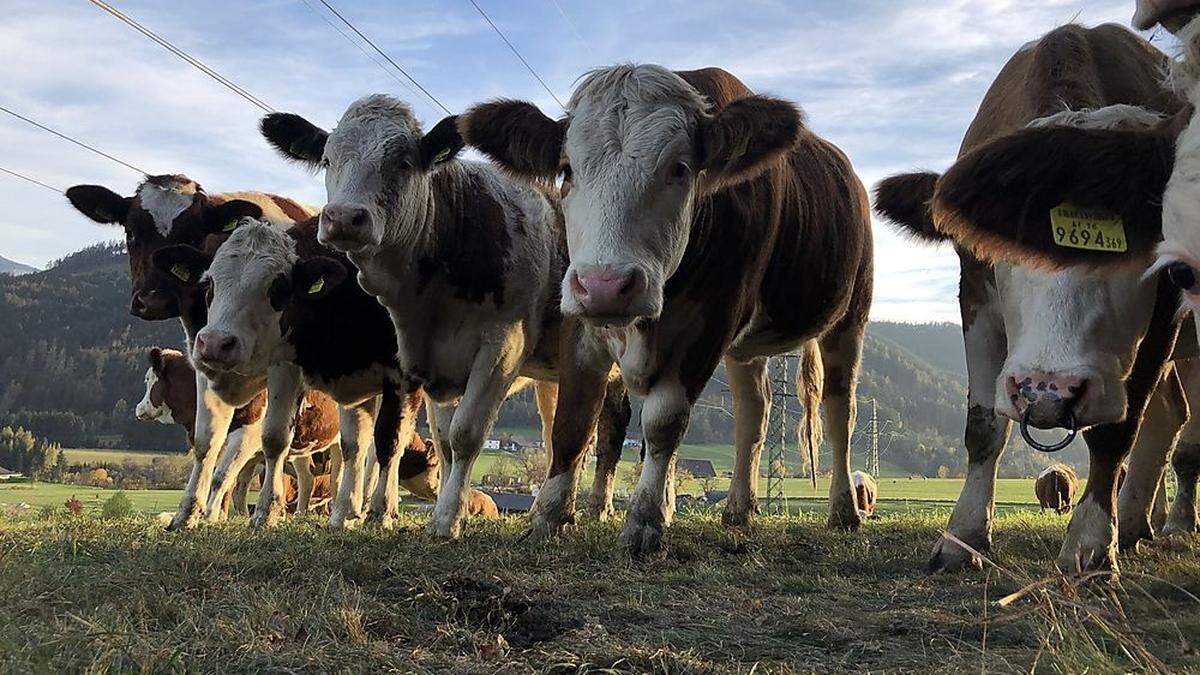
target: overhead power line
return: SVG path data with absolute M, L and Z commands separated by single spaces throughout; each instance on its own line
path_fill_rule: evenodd
M 548 0 L 554 5 L 558 12 L 571 29 L 575 36 L 583 47 L 587 50 L 589 54 L 593 53 L 591 44 L 586 41 L 575 23 L 565 11 L 558 0 Z
M 105 152 L 27 117 L 17 113 L 5 107 L 0 106 L 0 111 L 19 119 L 29 124 L 94 153 L 142 174 L 147 176 L 148 172 Z
M 352 23 L 328 2 L 324 0 L 318 0 L 340 20 L 371 47 L 433 102 L 448 115 L 454 114 L 407 72 Z
M 52 191 L 60 195 L 64 194 L 64 191 L 25 175 L 2 167 L 0 167 L 0 172 L 4 173 L 17 178 L 39 186 Z
M 420 93 L 409 83 L 397 76 L 395 72 L 376 56 L 366 49 L 363 45 L 330 19 L 308 0 L 302 0 L 303 4 L 312 12 L 338 33 L 348 42 L 358 49 L 361 53 L 373 62 L 384 72 L 407 90 L 414 94 Z
M 515 47 L 484 11 L 475 0 L 468 0 L 520 61 L 531 74 L 565 112 L 565 107 L 555 94 L 541 77 Z
M 94 5 L 136 30 L 162 47 L 207 75 L 233 92 L 265 112 L 275 112 L 274 108 L 205 64 L 114 7 L 101 0 L 88 0 Z

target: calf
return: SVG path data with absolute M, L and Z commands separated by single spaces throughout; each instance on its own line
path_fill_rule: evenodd
M 196 404 L 195 372 L 184 354 L 175 350 L 153 347 L 149 353 L 150 366 L 146 373 L 146 393 L 135 409 L 138 419 L 181 425 L 188 435 L 189 443 L 193 442 Z M 293 464 L 300 485 L 299 514 L 307 514 L 308 500 L 305 494 L 311 494 L 313 477 L 310 468 L 312 454 L 330 449 L 336 442 L 338 429 L 336 405 L 328 396 L 315 391 L 307 391 L 294 421 L 296 431 L 289 449 L 289 459 Z M 258 453 L 256 442 L 259 438 L 248 439 L 243 443 L 239 437 L 248 423 L 259 421 L 264 413 L 266 393 L 262 392 L 249 404 L 236 411 L 230 425 L 227 446 L 252 449 L 251 456 Z M 216 484 L 209 501 L 209 516 L 219 514 L 234 480 L 242 477 L 241 470 L 246 461 L 231 460 L 216 471 Z M 234 500 L 238 513 L 245 513 L 245 502 Z M 244 498 L 244 488 L 234 492 Z
M 73 207 L 97 223 L 120 225 L 124 231 L 130 265 L 132 314 L 147 321 L 180 317 L 190 351 L 193 338 L 203 323 L 202 303 L 190 303 L 182 308 L 180 296 L 172 290 L 179 274 L 187 274 L 182 268 L 157 269 L 152 263 L 155 252 L 168 245 L 215 246 L 241 217 L 253 215 L 282 228 L 312 215 L 315 211 L 290 199 L 258 192 L 207 193 L 199 184 L 183 175 L 148 176 L 128 198 L 97 185 L 76 185 L 65 193 Z M 233 373 L 222 373 L 215 382 L 202 373 L 196 377 L 197 407 L 193 448 L 193 467 L 178 510 L 168 526 L 171 530 L 195 526 L 203 514 L 220 448 L 224 447 L 235 408 L 215 392 L 220 388 L 244 404 L 254 400 L 265 385 L 265 378 L 252 378 Z M 242 443 L 257 446 L 261 423 L 258 419 L 239 436 Z M 243 456 L 252 451 L 249 446 L 227 449 Z
M 399 342 L 397 384 L 404 393 L 423 389 L 432 402 L 429 411 L 431 430 L 443 465 L 442 488 L 430 527 L 437 536 L 458 537 L 468 501 L 468 479 L 474 462 L 494 424 L 501 403 L 521 375 L 552 383 L 556 378 L 561 318 L 557 295 L 565 260 L 556 196 L 546 188 L 523 185 L 489 164 L 457 160 L 463 146 L 454 117 L 445 118 L 425 134 L 408 105 L 388 96 L 374 94 L 350 104 L 334 131 L 327 133 L 295 115 L 271 114 L 262 120 L 263 135 L 287 157 L 324 169 L 329 202 L 321 212 L 318 239 L 345 254 L 358 270 L 358 284 L 386 307 Z M 597 410 L 581 409 L 589 438 L 595 423 Z M 568 396 L 564 402 L 573 415 L 581 402 Z M 375 499 L 372 512 L 392 509 L 390 504 Z M 610 370 L 604 369 L 600 398 Z
M 1078 486 L 1078 478 L 1073 468 L 1065 464 L 1058 463 L 1046 467 L 1038 476 L 1035 482 L 1035 491 L 1040 507 L 1044 510 L 1048 508 L 1061 515 L 1071 510 L 1074 496 Z
M 829 526 L 853 529 L 861 523 L 850 479 L 849 440 L 856 412 L 855 388 L 872 289 L 872 247 L 868 200 L 849 162 L 838 149 L 805 127 L 799 110 L 791 103 L 754 94 L 732 74 L 716 68 L 678 72 L 654 65 L 623 65 L 593 70 L 581 79 L 562 119 L 550 119 L 529 102 L 501 101 L 476 106 L 458 122 L 465 139 L 512 173 L 539 184 L 562 179 L 562 207 L 570 264 L 561 282 L 561 310 L 570 320 L 560 370 L 560 397 L 579 413 L 556 425 L 551 473 L 534 506 L 534 526 L 551 531 L 567 523 L 589 428 L 599 412 L 606 374 L 615 362 L 630 389 L 646 398 L 641 412 L 647 455 L 621 538 L 634 555 L 656 550 L 673 514 L 666 482 L 693 406 L 719 362 L 724 359 L 735 401 L 735 474 L 723 519 L 730 525 L 745 524 L 758 509 L 757 482 L 770 393 L 766 358 L 800 349 L 806 357 L 799 388 L 807 410 L 803 437 L 813 457 L 820 441 L 816 417 L 823 401 L 834 457 Z
M 878 490 L 877 482 L 871 475 L 860 471 L 856 471 L 851 474 L 851 482 L 854 488 L 857 507 L 861 517 L 868 518 L 873 516 Z
M 948 526 L 951 535 L 936 543 L 929 566 L 938 571 L 982 562 L 955 542 L 954 537 L 981 552 L 990 546 L 996 467 L 1013 419 L 1024 426 L 1085 428 L 1091 460 L 1088 481 L 1074 513 L 1057 563 L 1064 572 L 1116 567 L 1116 471 L 1132 447 L 1154 391 L 1167 372 L 1178 328 L 1173 319 L 1178 293 L 1156 278 L 1143 279 L 1145 264 L 1098 279 L 1076 269 L 1054 274 L 1006 263 L 992 265 L 980 259 L 980 250 L 1007 248 L 984 231 L 993 225 L 1024 228 L 1040 242 L 1056 238 L 1070 246 L 1121 247 L 1116 225 L 1087 225 L 1098 218 L 1073 208 L 1084 197 L 1099 194 L 1130 224 L 1157 217 L 1141 186 L 1163 171 L 1159 149 L 1135 152 L 1120 143 L 1097 143 L 1098 139 L 1156 136 L 1185 105 L 1158 82 L 1166 57 L 1137 36 L 1115 25 L 1088 29 L 1073 24 L 1055 30 L 1013 56 L 993 84 L 966 135 L 958 162 L 944 175 L 914 174 L 889 178 L 878 188 L 876 208 L 914 237 L 937 241 L 955 235 L 961 264 L 960 299 L 969 373 L 968 409 L 965 440 L 969 456 L 967 479 Z M 1063 247 L 1064 256 L 1103 254 L 1088 249 Z
M 360 513 L 364 479 L 363 462 L 373 434 L 381 475 L 371 502 L 370 519 L 389 527 L 396 518 L 402 441 L 413 434 L 422 389 L 405 386 L 397 361 L 396 337 L 384 308 L 354 283 L 344 283 L 349 264 L 345 257 L 317 242 L 316 218 L 283 232 L 250 218 L 240 224 L 211 260 L 194 248 L 174 247 L 160 251 L 155 260 L 162 269 L 182 265 L 206 286 L 208 322 L 197 334 L 192 359 L 202 372 L 267 373 L 269 400 L 263 434 L 263 448 L 267 461 L 267 476 L 252 523 L 257 526 L 273 525 L 283 513 L 281 476 L 284 450 L 294 431 L 291 423 L 300 391 L 307 387 L 327 393 L 342 406 L 343 480 L 331 513 L 331 524 L 339 526 Z M 421 481 L 420 475 L 405 482 Z

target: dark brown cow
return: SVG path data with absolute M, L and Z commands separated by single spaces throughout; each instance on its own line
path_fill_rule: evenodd
M 1059 515 L 1067 513 L 1071 510 L 1074 496 L 1078 486 L 1078 478 L 1073 468 L 1062 463 L 1050 465 L 1039 474 L 1035 482 L 1035 493 L 1042 509 L 1052 509 Z
M 878 188 L 876 209 L 917 238 L 938 241 L 955 236 L 961 264 L 961 304 L 970 383 L 965 443 L 970 457 L 967 480 L 948 527 L 951 534 L 980 551 L 990 547 L 995 468 L 1013 420 L 1037 427 L 1094 427 L 1084 432 L 1091 454 L 1089 478 L 1074 514 L 1057 563 L 1064 572 L 1114 567 L 1116 563 L 1116 472 L 1133 445 L 1155 389 L 1164 379 L 1176 390 L 1179 380 L 1167 372 L 1177 333 L 1178 292 L 1168 283 L 1142 277 L 1148 261 L 1097 279 L 1078 269 L 1056 274 L 1009 264 L 991 265 L 977 257 L 985 250 L 1017 248 L 986 233 L 992 228 L 1019 228 L 1034 241 L 1113 247 L 1114 228 L 1069 225 L 1096 217 L 1075 205 L 1113 210 L 1130 224 L 1157 220 L 1159 211 L 1142 187 L 1169 172 L 1170 160 L 1162 145 L 1121 142 L 1155 136 L 1187 116 L 1184 102 L 1160 84 L 1167 58 L 1142 39 L 1119 26 L 1082 27 L 1068 24 L 1015 53 L 992 85 L 963 141 L 959 160 L 945 175 L 915 174 L 888 179 Z M 981 561 L 946 537 L 935 545 L 930 568 L 951 569 Z M 1139 519 L 1152 508 L 1153 489 L 1121 518 Z M 1066 257 L 1105 255 L 1086 248 L 1058 247 Z M 1184 418 L 1175 417 L 1163 428 L 1169 446 Z M 1128 245 L 1137 247 L 1136 229 L 1126 229 Z M 1084 198 L 1103 194 L 1103 204 Z
M 694 402 L 723 358 L 735 399 L 737 460 L 724 518 L 728 524 L 745 524 L 758 507 L 757 484 L 769 393 L 766 358 L 800 349 L 806 354 L 802 391 L 809 415 L 804 436 L 812 452 L 819 441 L 815 416 L 822 400 L 835 457 L 830 498 L 829 526 L 854 529 L 861 523 L 850 479 L 848 442 L 855 416 L 855 388 L 872 288 L 872 246 L 867 197 L 844 154 L 804 126 L 801 112 L 791 103 L 755 94 L 729 72 L 714 68 L 676 73 L 656 65 L 624 65 L 594 70 L 581 78 L 563 119 L 550 119 L 529 102 L 501 101 L 479 105 L 459 118 L 463 138 L 513 173 L 544 183 L 562 176 L 562 205 L 570 262 L 562 283 L 562 311 L 569 319 L 564 344 L 575 361 L 560 363 L 560 399 L 578 414 L 556 418 L 552 467 L 533 511 L 535 530 L 554 533 L 573 518 L 574 492 L 590 430 L 600 410 L 606 376 L 615 361 L 630 390 L 646 397 L 641 415 L 648 453 L 631 503 L 621 541 L 635 554 L 657 550 L 674 507 L 665 497 L 670 469 Z
M 69 188 L 66 195 L 76 209 L 98 223 L 119 225 L 124 229 L 132 283 L 131 314 L 149 320 L 180 317 L 189 344 L 204 320 L 202 303 L 190 303 L 188 308 L 182 307 L 178 296 L 169 289 L 185 269 L 156 269 L 151 261 L 156 251 L 167 245 L 215 246 L 239 217 L 256 216 L 282 228 L 312 215 L 315 211 L 287 198 L 256 192 L 235 192 L 209 195 L 199 184 L 183 175 L 148 176 L 137 188 L 133 197 L 123 197 L 101 186 L 81 185 Z M 266 386 L 265 378 L 246 378 L 236 374 L 224 374 L 219 383 L 198 376 L 196 389 L 202 393 L 197 410 L 193 449 L 193 468 L 179 508 L 167 528 L 172 530 L 194 526 L 204 514 L 220 449 L 225 447 L 233 408 L 212 392 L 214 385 L 232 393 L 243 403 L 252 400 Z M 254 422 L 252 431 L 241 434 L 241 440 L 257 444 L 260 422 Z M 246 457 L 251 448 L 227 448 L 239 456 Z M 219 510 L 209 509 L 211 519 L 220 517 Z

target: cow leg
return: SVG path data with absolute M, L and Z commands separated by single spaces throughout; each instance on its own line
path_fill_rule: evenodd
M 555 382 L 535 380 L 533 385 L 540 419 L 543 444 L 544 449 L 548 457 L 553 455 L 552 441 L 553 437 L 553 423 L 556 411 L 558 396 L 558 384 Z
M 236 484 L 233 489 L 231 511 L 237 516 L 249 516 L 249 511 L 247 501 L 250 486 L 262 461 L 261 453 L 256 453 L 241 469 L 238 473 Z
M 1155 538 L 1151 520 L 1159 487 L 1162 483 L 1167 462 L 1181 429 L 1187 418 L 1187 404 L 1178 377 L 1172 369 L 1160 383 L 1150 403 L 1129 460 L 1127 477 L 1119 491 L 1118 504 L 1118 541 L 1120 550 L 1135 549 L 1140 540 Z
M 1089 474 L 1083 493 L 1073 513 L 1057 563 L 1060 570 L 1066 574 L 1108 569 L 1117 572 L 1117 530 L 1116 473 L 1135 442 L 1155 388 L 1165 375 L 1180 327 L 1175 318 L 1179 302 L 1178 291 L 1163 277 L 1159 282 L 1155 306 L 1147 334 L 1140 344 L 1131 373 L 1125 382 L 1128 402 L 1126 419 L 1119 423 L 1099 426 L 1084 433 L 1089 449 Z
M 168 531 L 193 528 L 199 522 L 211 488 L 212 473 L 218 458 L 219 449 L 224 445 L 235 408 L 221 400 L 209 387 L 207 378 L 197 372 L 196 378 L 197 400 L 192 469 L 177 513 L 167 527 Z
M 998 463 L 1008 439 L 1011 424 L 1008 419 L 996 413 L 994 399 L 996 382 L 1006 357 L 1007 347 L 1002 323 L 993 312 L 986 309 L 976 313 L 973 321 L 967 321 L 964 309 L 964 339 L 969 382 L 964 442 L 968 455 L 967 476 L 949 521 L 947 531 L 954 539 L 942 535 L 935 544 L 928 563 L 929 572 L 956 571 L 965 567 L 982 568 L 982 560 L 953 540 L 957 539 L 979 552 L 989 551 L 992 541 L 991 533 L 994 514 L 994 497 Z
M 314 479 L 312 470 L 313 464 L 311 456 L 306 455 L 291 460 L 290 462 L 296 475 L 297 489 L 297 502 L 295 514 L 301 516 L 308 514 L 313 488 Z
M 368 512 L 367 521 L 389 530 L 393 527 L 398 516 L 399 488 L 399 460 L 415 431 L 417 417 L 422 398 L 420 387 L 405 393 L 389 383 L 383 390 L 380 411 L 375 422 L 375 453 L 379 470 L 379 475 Z
M 857 406 L 856 388 L 861 357 L 864 326 L 854 326 L 850 329 L 829 334 L 821 340 L 820 348 L 824 369 L 824 381 L 823 402 L 826 431 L 833 450 L 828 527 L 833 529 L 856 530 L 861 526 L 862 520 L 851 481 L 850 440 L 856 424 Z
M 1168 486 L 1166 469 L 1165 468 L 1161 475 L 1156 493 L 1150 520 L 1152 528 L 1155 533 L 1162 533 L 1167 519 L 1169 498 L 1167 492 Z
M 628 427 L 632 414 L 628 393 L 622 378 L 618 376 L 609 379 L 601 412 L 597 423 L 595 452 L 597 459 L 592 489 L 589 498 L 588 513 L 605 522 L 615 514 L 613 499 L 615 476 L 622 454 Z
M 279 523 L 286 514 L 284 470 L 293 438 L 296 414 L 304 391 L 301 370 L 291 364 L 271 367 L 268 373 L 268 401 L 263 429 L 264 477 L 255 511 L 250 520 L 250 525 L 255 528 L 273 527 Z
M 650 390 L 643 404 L 642 423 L 646 447 L 646 452 L 639 481 L 631 497 L 625 525 L 621 537 L 621 543 L 634 557 L 656 552 L 661 549 L 661 541 L 664 529 L 669 522 L 672 511 L 667 502 L 669 481 L 675 453 L 688 425 L 692 404 L 682 383 L 677 378 L 668 379 L 664 376 Z
M 1200 520 L 1197 516 L 1196 501 L 1196 492 L 1197 482 L 1200 477 L 1200 438 L 1193 439 L 1191 435 L 1197 433 L 1190 428 L 1184 431 L 1184 439 L 1177 448 L 1172 461 L 1176 475 L 1177 491 L 1164 528 L 1164 533 L 1170 535 L 1200 531 Z
M 339 443 L 335 441 L 328 449 L 329 453 L 329 461 L 327 466 L 329 474 L 329 510 L 332 511 L 332 503 L 338 493 L 341 470 L 343 465 L 343 461 L 341 447 Z
M 585 327 L 572 319 L 564 326 L 561 337 L 563 358 L 559 368 L 559 392 L 558 409 L 571 412 L 564 415 L 556 415 L 554 421 L 552 451 L 547 479 L 536 498 L 531 513 L 531 536 L 540 539 L 556 534 L 575 520 L 575 500 L 578 480 L 590 441 L 600 416 L 607 390 L 611 360 L 591 353 L 582 353 L 581 344 L 589 344 Z
M 207 518 L 211 523 L 224 519 L 224 511 L 223 507 L 226 494 L 232 489 L 241 472 L 242 467 L 261 450 L 262 428 L 262 419 L 229 432 L 221 460 L 214 474 L 214 486 L 209 497 Z
M 759 358 L 746 363 L 739 363 L 726 355 L 725 363 L 734 405 L 735 466 L 734 474 L 722 519 L 726 526 L 747 526 L 753 515 L 759 513 L 757 490 L 762 447 L 766 432 L 771 395 L 770 384 L 767 377 L 767 358 Z
M 453 461 L 450 440 L 450 430 L 458 407 L 457 402 L 444 404 L 432 402 L 426 408 L 434 447 L 439 463 L 439 480 L 438 493 L 440 494 L 445 488 Z
M 470 471 L 481 450 L 483 441 L 491 432 L 501 405 L 516 378 L 524 342 L 518 328 L 512 328 L 507 336 L 498 336 L 496 347 L 480 349 L 472 366 L 465 391 L 451 422 L 449 436 L 452 464 L 443 483 L 430 527 L 435 537 L 456 538 L 461 534 L 462 523 L 467 514 L 470 492 Z
M 361 514 L 363 497 L 365 460 L 372 446 L 372 438 L 378 403 L 376 396 L 360 404 L 339 408 L 340 441 L 342 460 L 342 470 L 330 515 L 330 528 L 343 530 L 348 524 L 356 523 Z

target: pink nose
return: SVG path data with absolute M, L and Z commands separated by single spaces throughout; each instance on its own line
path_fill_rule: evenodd
M 1006 387 L 1009 398 L 1019 416 L 1024 417 L 1028 412 L 1030 424 L 1036 427 L 1046 429 L 1065 426 L 1068 421 L 1068 415 L 1084 393 L 1086 382 L 1085 378 L 1039 371 L 1017 372 L 1007 378 Z
M 236 361 L 241 341 L 235 336 L 215 331 L 207 332 L 202 331 L 195 339 L 195 349 L 200 360 L 206 363 L 228 366 L 233 365 Z
M 620 271 L 608 266 L 582 267 L 571 272 L 570 286 L 573 296 L 583 308 L 586 315 L 593 316 L 621 316 L 626 313 L 632 301 L 645 286 L 644 276 L 635 269 Z
M 327 204 L 322 210 L 319 223 L 319 229 L 324 241 L 353 240 L 363 237 L 370 222 L 369 212 L 364 208 L 352 205 L 338 204 Z

